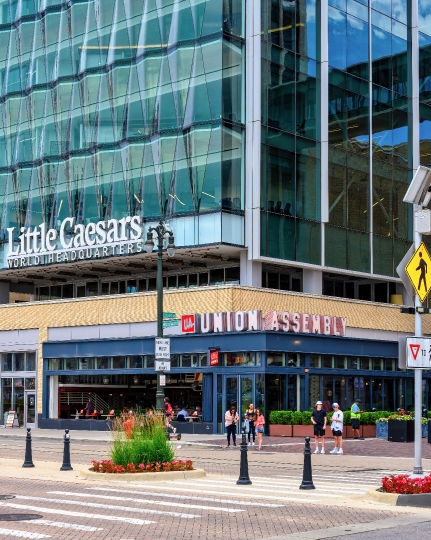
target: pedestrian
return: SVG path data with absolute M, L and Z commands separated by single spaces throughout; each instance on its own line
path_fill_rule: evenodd
M 332 408 L 333 406 L 334 412 L 332 418 L 331 424 L 331 428 L 334 438 L 334 445 L 335 443 L 334 449 L 329 453 L 334 454 L 343 454 L 342 442 L 343 424 L 343 412 L 341 411 L 338 403 L 333 403 Z
M 91 416 L 94 412 L 95 409 L 92 400 L 90 396 L 86 405 L 85 410 L 86 417 L 87 417 Z
M 256 432 L 255 427 L 255 423 L 257 418 L 256 416 L 256 412 L 254 408 L 254 405 L 251 403 L 245 414 L 245 419 L 248 424 L 248 432 L 247 429 L 248 435 L 248 446 L 255 446 Z M 251 441 L 252 438 L 252 443 Z
M 256 409 L 256 419 L 255 423 L 257 435 L 258 443 L 258 450 L 262 450 L 262 444 L 264 429 L 265 419 L 260 409 Z
M 170 403 L 170 399 L 167 397 L 164 398 L 165 417 L 166 427 L 172 429 L 174 434 L 176 433 L 176 428 L 173 427 L 171 423 L 171 419 L 173 415 L 173 411 L 172 407 Z
M 315 454 L 319 453 L 319 437 L 321 438 L 322 444 L 321 453 L 325 455 L 325 439 L 326 417 L 326 412 L 323 410 L 321 401 L 317 401 L 314 409 L 312 415 L 311 420 L 314 426 L 314 430 L 315 444 L 316 447 L 314 452 Z
M 233 405 L 225 414 L 225 422 L 227 437 L 227 446 L 230 447 L 230 440 L 232 436 L 233 445 L 236 446 L 236 426 L 240 418 Z
M 360 399 L 356 399 L 351 408 L 351 418 L 353 433 L 353 438 L 357 440 L 365 440 L 364 438 L 360 436 L 360 417 L 362 412 L 360 408 L 361 401 Z

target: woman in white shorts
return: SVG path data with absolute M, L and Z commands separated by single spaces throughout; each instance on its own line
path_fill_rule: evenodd
M 331 429 L 334 437 L 334 441 L 335 445 L 333 450 L 329 452 L 332 454 L 343 454 L 342 442 L 343 426 L 343 413 L 340 409 L 338 403 L 333 403 L 332 408 L 333 406 L 334 412 L 331 422 Z

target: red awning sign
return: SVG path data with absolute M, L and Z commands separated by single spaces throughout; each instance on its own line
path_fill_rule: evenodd
M 420 350 L 420 344 L 409 344 L 410 349 L 414 360 L 417 360 L 418 354 Z

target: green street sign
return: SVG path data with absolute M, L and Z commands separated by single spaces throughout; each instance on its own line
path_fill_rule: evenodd
M 176 314 L 172 312 L 163 312 L 163 318 L 166 319 L 174 319 L 176 318 Z
M 163 328 L 174 327 L 180 326 L 179 325 L 179 321 L 177 320 L 170 320 L 166 321 L 163 321 Z

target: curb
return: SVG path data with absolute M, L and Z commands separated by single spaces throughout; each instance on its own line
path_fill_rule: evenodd
M 117 481 L 128 482 L 151 482 L 177 480 L 191 480 L 207 476 L 205 470 L 201 469 L 194 469 L 187 471 L 151 472 L 145 473 L 129 473 L 119 474 L 99 473 L 87 470 L 80 471 L 80 477 L 86 480 Z
M 374 501 L 394 506 L 400 506 L 422 508 L 431 508 L 431 493 L 421 494 L 402 494 L 386 493 L 378 491 L 376 487 L 367 491 L 367 497 L 373 499 Z

